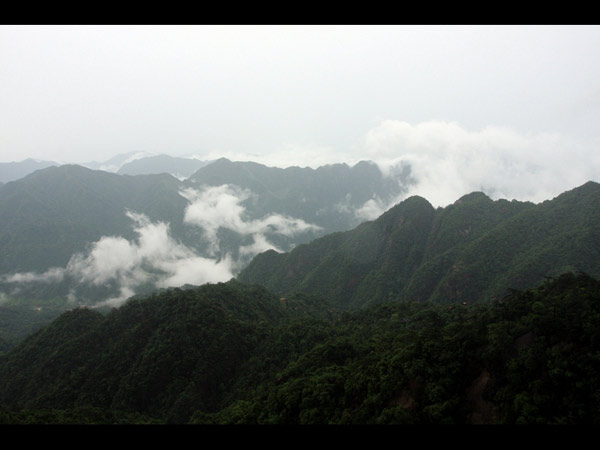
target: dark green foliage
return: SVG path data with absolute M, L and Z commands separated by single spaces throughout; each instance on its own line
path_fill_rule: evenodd
M 35 331 L 51 322 L 68 309 L 74 307 L 71 303 L 62 297 L 58 297 L 41 302 L 19 298 L 15 299 L 5 299 L 0 302 L 0 354 L 4 353 L 13 347 Z
M 356 308 L 374 303 L 398 300 L 428 300 L 437 302 L 490 300 L 504 295 L 509 288 L 524 289 L 534 287 L 548 276 L 555 276 L 567 271 L 581 271 L 600 277 L 600 184 L 589 182 L 582 186 L 538 205 L 508 200 L 493 201 L 482 193 L 473 193 L 465 196 L 445 208 L 434 209 L 426 200 L 416 197 L 405 200 L 372 222 L 365 223 L 353 230 L 326 236 L 281 255 L 271 252 L 259 255 L 237 276 L 240 281 L 261 283 L 274 292 L 282 294 L 299 291 L 325 296 L 339 308 Z
M 600 422 L 600 400 L 596 388 L 600 375 L 598 330 L 600 326 L 600 283 L 584 275 L 565 275 L 533 291 L 517 292 L 491 304 L 439 306 L 416 303 L 387 304 L 343 316 L 333 327 L 330 337 L 319 343 L 288 366 L 266 390 L 257 389 L 254 394 L 236 402 L 209 418 L 197 413 L 191 421 L 211 421 L 217 423 L 343 424 L 426 423 L 498 423 L 509 424 L 526 423 L 567 424 Z
M 436 304 L 417 302 L 382 303 L 356 311 L 341 313 L 305 294 L 282 299 L 257 286 L 244 285 L 235 281 L 186 290 L 174 289 L 143 299 L 135 299 L 105 316 L 89 309 L 71 310 L 0 359 L 0 423 L 182 423 L 217 424 L 462 424 L 466 423 L 537 424 L 600 424 L 600 395 L 596 392 L 600 377 L 600 282 L 584 274 L 565 274 L 532 290 L 516 291 L 492 302 Z
M 0 369 L 0 404 L 10 408 L 33 410 L 63 410 L 86 406 L 128 414 L 140 413 L 145 417 L 157 417 L 164 421 L 179 423 L 188 419 L 200 406 L 208 412 L 216 410 L 230 390 L 232 382 L 241 376 L 240 366 L 244 363 L 257 364 L 249 359 L 270 328 L 292 317 L 314 320 L 332 315 L 330 308 L 308 296 L 298 295 L 285 299 L 275 297 L 260 286 L 246 286 L 232 281 L 226 284 L 208 285 L 194 289 L 173 289 L 142 299 L 134 299 L 105 316 L 91 309 L 79 308 L 66 312 L 49 326 L 40 330 L 3 357 Z M 264 361 L 257 361 L 261 365 L 256 376 L 264 376 Z M 280 352 L 285 355 L 289 346 Z M 294 338 L 291 345 L 299 345 Z

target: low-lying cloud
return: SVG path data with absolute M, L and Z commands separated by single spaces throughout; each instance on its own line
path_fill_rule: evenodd
M 134 229 L 138 236 L 134 242 L 118 236 L 105 236 L 90 245 L 86 252 L 74 254 L 65 268 L 53 267 L 42 273 L 29 272 L 2 276 L 2 281 L 8 283 L 28 283 L 37 282 L 47 283 L 63 281 L 67 277 L 79 284 L 102 286 L 112 283 L 117 285 L 120 294 L 100 303 L 117 306 L 135 293 L 136 288 L 144 284 L 151 284 L 157 287 L 175 287 L 187 284 L 199 285 L 209 282 L 227 281 L 233 277 L 231 260 L 227 257 L 219 260 L 207 258 L 198 255 L 191 249 L 176 241 L 171 237 L 168 224 L 161 222 L 152 222 L 144 215 L 131 212 L 127 212 L 128 217 L 134 222 Z
M 412 176 L 417 182 L 409 188 L 408 195 L 421 195 L 436 206 L 444 206 L 454 202 L 462 195 L 475 191 L 483 191 L 491 197 L 524 200 L 538 202 L 548 199 L 591 180 L 598 180 L 600 176 L 600 153 L 587 148 L 575 140 L 556 134 L 545 133 L 528 135 L 520 134 L 511 129 L 491 126 L 478 131 L 468 131 L 455 122 L 431 121 L 414 125 L 396 120 L 386 120 L 366 134 L 364 145 L 369 158 L 378 163 L 384 173 L 391 167 L 402 162 L 410 164 Z
M 29 272 L 3 275 L 0 279 L 2 282 L 11 283 L 26 283 L 31 282 L 50 283 L 61 282 L 65 276 L 65 269 L 61 268 L 51 268 L 43 273 Z
M 271 214 L 259 219 L 249 220 L 246 216 L 246 208 L 241 204 L 252 196 L 251 192 L 234 186 L 227 185 L 216 187 L 210 187 L 200 190 L 190 188 L 180 193 L 191 202 L 185 210 L 184 222 L 202 229 L 210 244 L 209 255 L 201 256 L 193 249 L 177 241 L 171 236 L 169 224 L 164 222 L 151 222 L 147 216 L 129 211 L 125 213 L 131 219 L 137 236 L 136 240 L 129 240 L 119 236 L 104 236 L 89 245 L 86 251 L 74 254 L 65 267 L 53 267 L 41 273 L 35 272 L 18 273 L 0 276 L 0 282 L 20 285 L 30 283 L 59 283 L 66 280 L 71 283 L 70 298 L 76 300 L 77 286 L 115 286 L 119 293 L 96 305 L 118 306 L 135 294 L 137 289 L 144 285 L 159 288 L 179 287 L 186 284 L 199 285 L 211 282 L 224 282 L 234 277 L 234 272 L 240 268 L 241 261 L 234 261 L 231 255 L 221 251 L 217 231 L 222 227 L 252 238 L 252 242 L 238 249 L 239 258 L 245 261 L 259 253 L 271 249 L 280 250 L 268 240 L 266 234 L 271 233 L 288 236 L 319 228 L 300 219 L 296 219 L 278 214 Z
M 240 234 L 253 236 L 253 243 L 240 249 L 240 253 L 245 255 L 254 254 L 271 249 L 282 251 L 267 240 L 266 233 L 273 233 L 290 237 L 306 232 L 321 230 L 319 226 L 308 223 L 301 219 L 286 216 L 276 213 L 270 214 L 258 219 L 249 219 L 243 203 L 254 195 L 249 190 L 240 188 L 238 186 L 226 184 L 227 185 L 204 187 L 200 189 L 187 188 L 179 193 L 190 202 L 185 211 L 184 222 L 201 228 L 211 245 L 210 251 L 214 254 L 219 248 L 218 229 L 225 228 Z

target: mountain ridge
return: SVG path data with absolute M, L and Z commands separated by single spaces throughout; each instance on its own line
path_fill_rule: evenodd
M 326 295 L 338 306 L 357 306 L 392 298 L 442 301 L 445 297 L 462 301 L 500 296 L 510 287 L 523 288 L 537 284 L 546 276 L 555 275 L 565 270 L 581 270 L 596 276 L 600 275 L 600 251 L 597 244 L 600 240 L 596 225 L 600 220 L 597 207 L 600 203 L 600 183 L 590 182 L 540 204 L 503 200 L 494 201 L 482 193 L 467 194 L 445 208 L 434 209 L 425 199 L 415 196 L 401 202 L 373 221 L 339 235 L 324 237 L 286 253 L 259 254 L 237 277 L 242 282 L 259 282 L 280 295 L 296 291 Z M 379 252 L 376 265 L 366 262 L 374 252 Z M 307 263 L 311 271 L 297 271 Z M 411 206 L 413 218 L 407 219 Z

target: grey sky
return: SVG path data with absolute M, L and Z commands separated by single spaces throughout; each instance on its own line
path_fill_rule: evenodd
M 543 164 L 554 164 L 545 176 L 549 189 L 528 196 L 534 200 L 551 194 L 552 177 L 558 176 L 566 186 L 600 176 L 597 145 L 600 141 L 600 26 L 0 26 L 0 162 L 18 161 L 28 157 L 79 163 L 106 160 L 115 154 L 135 151 L 182 156 L 194 154 L 203 159 L 225 156 L 234 159 L 251 159 L 274 165 L 309 165 L 365 159 L 396 161 L 408 152 L 407 161 L 445 161 L 437 170 L 461 163 L 472 163 L 471 183 L 456 181 L 456 193 L 478 186 L 489 174 L 491 158 L 513 168 L 512 157 L 534 172 Z M 520 188 L 494 187 L 500 195 L 517 196 Z M 422 176 L 433 178 L 435 171 Z

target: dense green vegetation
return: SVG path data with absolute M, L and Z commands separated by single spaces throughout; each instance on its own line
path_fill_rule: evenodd
M 15 346 L 29 335 L 56 319 L 60 314 L 73 307 L 73 304 L 63 297 L 56 297 L 45 301 L 42 303 L 28 299 L 20 298 L 15 299 L 11 298 L 6 298 L 0 301 L 0 354 L 4 353 Z
M 259 255 L 237 276 L 240 281 L 260 284 L 281 295 L 299 291 L 324 296 L 338 307 L 351 309 L 371 304 L 398 300 L 469 301 L 490 300 L 504 294 L 508 288 L 524 289 L 536 286 L 548 276 L 555 276 L 566 271 L 581 271 L 600 278 L 600 183 L 589 182 L 584 185 L 541 204 L 502 200 L 493 201 L 482 193 L 473 193 L 463 197 L 447 207 L 434 209 L 423 197 L 412 197 L 395 206 L 373 222 L 367 222 L 352 230 L 325 236 L 305 245 L 300 245 L 288 253 L 267 252 Z
M 600 282 L 584 274 L 567 273 L 530 290 L 513 292 L 492 302 L 439 304 L 407 301 L 375 305 L 352 312 L 339 312 L 320 299 L 302 294 L 281 299 L 258 286 L 247 285 L 234 281 L 185 290 L 173 289 L 142 299 L 135 299 L 106 315 L 84 308 L 71 310 L 0 358 L 0 420 L 4 423 L 149 423 L 298 424 L 549 423 L 553 424 L 600 423 L 600 396 L 597 391 L 600 375 Z
M 258 256 L 237 278 L 224 283 L 159 290 L 133 297 L 117 310 L 76 307 L 67 300 L 68 282 L 38 285 L 37 290 L 0 293 L 0 423 L 176 424 L 600 424 L 600 274 L 600 184 L 591 182 L 540 204 L 491 199 L 481 193 L 470 193 L 448 207 L 435 209 L 423 197 L 410 197 L 377 219 L 349 231 L 332 233 L 281 255 L 271 250 Z M 186 205 L 176 191 L 185 185 L 169 175 L 129 177 L 65 166 L 49 168 L 3 186 L 0 207 L 10 212 L 0 216 L 0 249 L 9 249 L 1 262 L 30 259 L 43 268 L 56 246 L 69 256 L 64 230 L 74 233 L 74 242 L 86 242 L 108 222 L 118 231 L 117 211 L 132 203 L 154 220 L 168 220 Z M 219 160 L 212 169 L 202 167 L 185 186 L 219 185 L 235 174 L 242 187 L 258 191 L 252 213 L 259 216 L 272 207 L 291 208 L 284 199 L 301 200 L 294 188 L 301 177 L 314 181 L 314 198 L 330 188 L 315 175 L 351 184 L 350 172 L 369 174 L 375 167 L 365 162 L 351 168 L 339 164 L 314 171 L 297 168 L 271 170 L 265 166 Z M 176 236 L 189 240 L 182 222 L 172 224 Z M 71 204 L 80 209 L 79 216 L 59 213 Z M 26 242 L 26 235 L 44 229 L 48 234 Z

